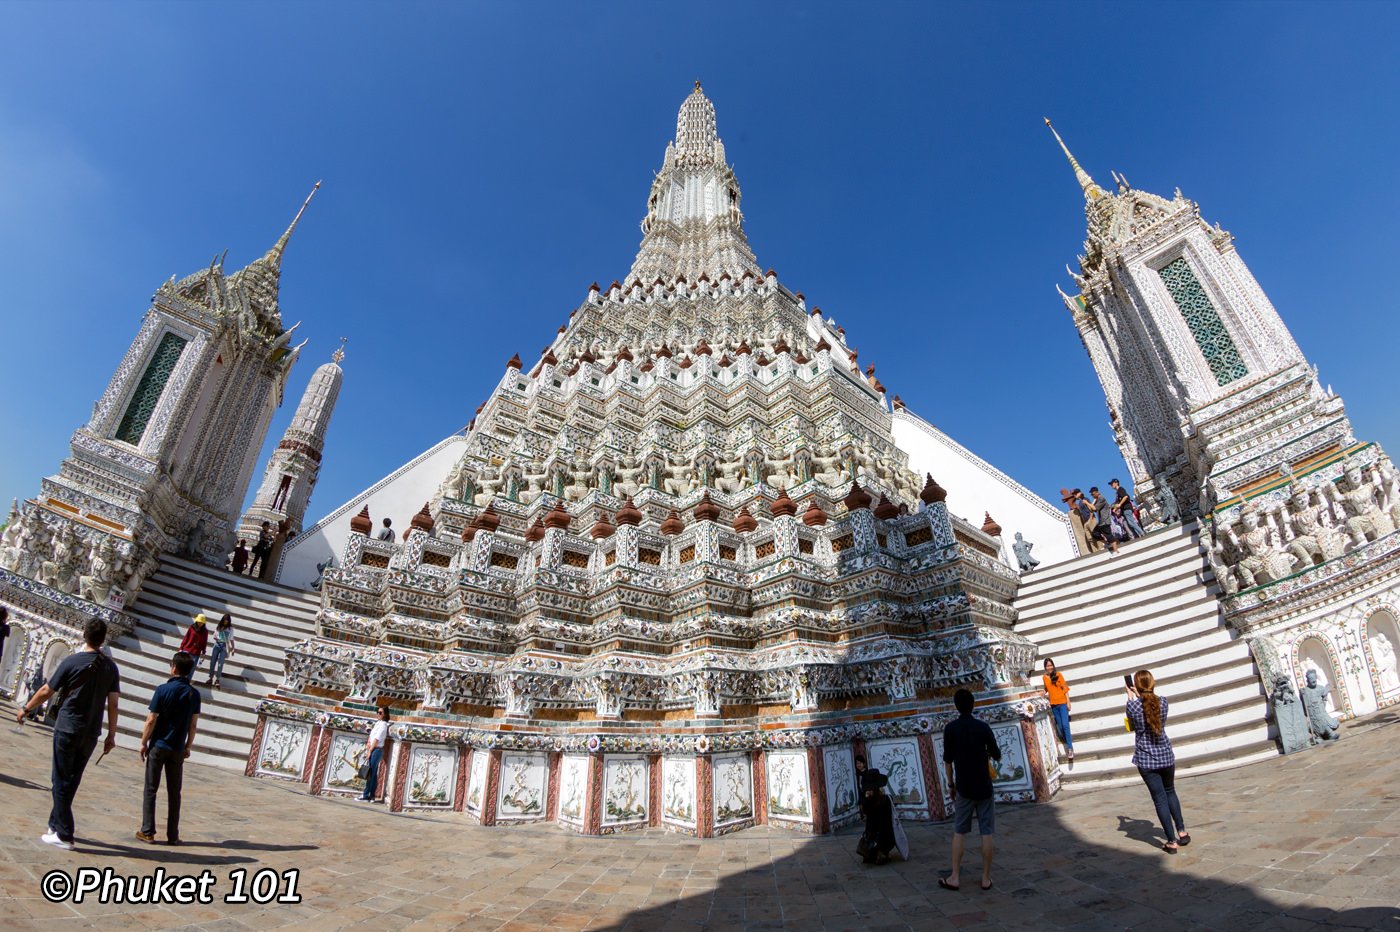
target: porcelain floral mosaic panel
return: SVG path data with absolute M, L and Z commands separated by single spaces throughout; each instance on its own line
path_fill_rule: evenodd
M 649 783 L 646 759 L 640 756 L 619 756 L 607 755 L 604 762 L 604 788 L 602 821 L 604 825 L 622 825 L 646 821 Z
M 519 753 L 507 752 L 502 754 L 497 820 L 502 821 L 541 819 L 545 817 L 546 809 L 547 768 L 545 755 L 541 753 Z
M 851 745 L 843 744 L 822 748 L 828 815 L 833 823 L 857 812 L 859 805 L 854 758 Z
M 1002 761 L 993 761 L 992 766 L 995 772 L 993 784 L 997 792 L 1027 789 L 1031 786 L 1031 777 L 1025 751 L 1021 729 L 1018 722 L 1009 722 L 992 725 L 992 731 L 1002 754 Z
M 414 745 L 411 751 L 406 792 L 404 802 L 406 806 L 427 807 L 451 807 L 455 781 L 456 754 L 454 748 L 428 745 Z
M 884 791 L 900 809 L 926 813 L 928 804 L 917 740 L 912 738 L 871 741 L 867 746 L 867 760 L 870 766 L 884 774 L 889 781 Z
M 662 763 L 662 817 L 664 821 L 692 828 L 696 826 L 696 763 L 694 757 L 665 757 Z
M 770 818 L 808 822 L 812 820 L 811 796 L 808 775 L 807 755 L 805 751 L 768 752 L 767 758 L 768 808 Z
M 265 727 L 262 744 L 258 757 L 257 772 L 263 774 L 298 779 L 302 776 L 311 729 L 311 725 L 268 719 Z
M 471 752 L 470 759 L 465 807 L 466 811 L 473 813 L 479 816 L 483 809 L 483 799 L 485 795 L 489 760 L 489 752 L 478 748 Z
M 560 797 L 558 818 L 561 821 L 582 826 L 587 812 L 590 759 L 583 755 L 565 755 L 561 758 L 559 791 Z
M 748 753 L 734 753 L 712 757 L 714 823 L 717 828 L 754 818 L 753 801 L 752 766 Z
M 330 792 L 362 794 L 367 782 L 358 776 L 358 768 L 368 759 L 365 750 L 366 739 L 364 735 L 352 732 L 336 732 L 332 737 L 328 764 L 325 773 L 323 789 Z

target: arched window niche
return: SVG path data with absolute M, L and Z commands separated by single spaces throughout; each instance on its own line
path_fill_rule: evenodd
M 1364 641 L 1363 647 L 1379 705 L 1386 705 L 1400 700 L 1400 623 L 1393 608 L 1386 606 L 1377 609 L 1368 616 L 1363 633 Z
M 1312 634 L 1299 641 L 1295 650 L 1295 672 L 1297 684 L 1301 687 L 1306 682 L 1306 675 L 1309 670 L 1316 670 L 1320 683 L 1327 686 L 1327 711 L 1335 717 L 1349 717 L 1351 713 L 1333 648 L 1322 635 Z

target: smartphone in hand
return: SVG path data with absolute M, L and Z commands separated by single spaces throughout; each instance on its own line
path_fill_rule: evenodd
M 1133 688 L 1133 679 L 1131 674 L 1125 674 L 1123 678 L 1125 685 L 1129 688 Z

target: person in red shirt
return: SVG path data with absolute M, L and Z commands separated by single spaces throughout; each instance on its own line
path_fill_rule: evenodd
M 209 637 L 205 616 L 201 613 L 194 616 L 193 622 L 186 632 L 179 646 L 179 650 L 192 656 L 195 662 L 195 669 L 197 669 L 199 661 L 206 651 Z
M 1049 698 L 1052 716 L 1058 733 L 1066 749 L 1067 760 L 1074 761 L 1073 745 L 1070 727 L 1070 717 L 1069 686 L 1062 673 L 1057 670 L 1053 660 L 1046 657 L 1044 664 L 1043 684 Z

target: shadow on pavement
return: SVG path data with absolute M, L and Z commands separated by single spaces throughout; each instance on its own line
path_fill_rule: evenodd
M 1120 815 L 1118 817 L 1119 822 L 1118 831 L 1127 837 L 1155 848 L 1160 848 L 1164 839 L 1156 823 L 1141 819 Z
M 33 790 L 49 792 L 49 787 L 34 783 L 28 780 L 0 772 L 0 783 L 26 790 Z
M 1347 928 L 1400 930 L 1400 906 L 1336 910 L 1301 902 L 1302 894 L 1326 896 L 1328 878 L 1317 873 L 1304 879 L 1317 882 L 1291 895 L 1252 886 L 1247 877 L 1266 868 L 1220 861 L 1228 856 L 1217 850 L 1212 861 L 1199 857 L 1214 839 L 1227 845 L 1229 827 L 1218 821 L 1191 823 L 1192 812 L 1209 817 L 1205 800 L 1192 798 L 1191 780 L 1179 781 L 1193 844 L 1175 856 L 1160 849 L 1164 837 L 1154 821 L 1117 815 L 1119 832 L 1153 851 L 1087 842 L 1066 829 L 1067 807 L 1050 804 L 999 807 L 992 890 L 980 890 L 980 840 L 970 836 L 962 865 L 961 890 L 940 890 L 937 880 L 951 873 L 951 824 L 905 823 L 911 846 L 911 861 L 866 867 L 855 853 L 859 825 L 802 845 L 794 854 L 728 876 L 722 863 L 713 889 L 633 912 L 624 920 L 602 928 L 618 930 L 685 929 L 802 929 L 843 930 L 977 928 L 1187 929 L 1302 929 L 1318 924 Z M 1102 832 L 1112 832 L 1114 815 L 1102 815 Z M 1200 875 L 1207 868 L 1246 879 Z M 1140 805 L 1150 816 L 1152 804 L 1144 790 Z M 1086 829 L 1081 817 L 1074 822 L 1081 833 Z
M 100 857 L 128 858 L 133 860 L 166 863 L 182 863 L 202 865 L 217 865 L 257 863 L 257 859 L 252 857 L 234 856 L 203 855 L 185 851 L 192 845 L 184 844 L 173 846 L 158 843 L 147 846 L 136 847 L 105 841 L 76 837 L 75 841 L 80 852 Z
M 289 845 L 266 844 L 242 840 L 226 840 L 224 841 L 183 841 L 181 847 L 206 847 L 240 851 L 259 851 L 278 852 L 319 850 L 320 846 L 311 844 Z

